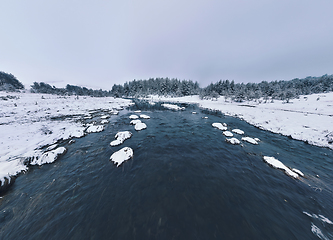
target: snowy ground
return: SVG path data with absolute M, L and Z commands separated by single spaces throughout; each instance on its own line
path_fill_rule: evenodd
M 28 158 L 32 158 L 37 156 L 41 157 L 45 150 L 40 150 L 40 148 L 54 144 L 59 140 L 64 140 L 83 136 L 88 133 L 92 129 L 99 131 L 104 129 L 102 120 L 108 116 L 113 114 L 117 114 L 122 108 L 131 104 L 131 100 L 115 99 L 110 97 L 106 98 L 80 97 L 78 99 L 74 96 L 61 96 L 45 94 L 17 93 L 8 93 L 0 91 L 0 177 L 1 185 L 9 182 L 11 177 L 22 171 L 28 169 L 24 162 Z M 101 115 L 101 121 L 91 124 L 86 123 L 94 116 L 98 116 Z
M 249 123 L 262 129 L 292 137 L 294 139 L 305 141 L 310 144 L 325 147 L 333 148 L 333 92 L 328 93 L 318 94 L 303 96 L 298 99 L 294 99 L 287 103 L 284 101 L 274 100 L 274 102 L 261 100 L 262 101 L 251 101 L 239 103 L 233 102 L 223 97 L 218 98 L 216 101 L 208 100 L 200 100 L 198 96 L 190 96 L 178 98 L 170 98 L 151 96 L 148 101 L 155 102 L 159 101 L 174 102 L 197 103 L 202 108 L 214 110 L 218 110 L 227 115 L 240 118 Z

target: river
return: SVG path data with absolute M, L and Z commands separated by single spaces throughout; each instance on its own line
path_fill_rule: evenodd
M 276 134 L 261 130 L 238 119 L 226 116 L 220 113 L 203 110 L 194 105 L 185 105 L 185 111 L 166 110 L 158 104 L 151 106 L 144 102 L 136 101 L 136 105 L 113 116 L 103 132 L 90 134 L 69 145 L 66 141 L 62 145 L 67 148 L 68 152 L 54 163 L 32 168 L 26 173 L 18 176 L 15 183 L 0 200 L 0 239 L 180 239 L 333 239 L 333 150 L 317 147 Z M 232 145 L 226 142 L 221 131 L 211 126 L 215 122 L 227 123 L 229 129 L 239 128 L 244 131 L 246 136 L 256 137 L 261 140 L 257 146 L 243 141 L 241 145 Z M 263 161 L 263 156 L 273 156 L 289 167 L 299 169 L 305 174 L 305 178 L 293 179 L 282 171 L 271 167 Z M 126 146 L 133 149 L 134 157 L 117 168 L 109 159 L 112 153 Z M 137 108 L 152 118 L 141 120 L 147 124 L 147 129 L 137 132 L 129 123 L 129 117 Z M 110 143 L 117 131 L 130 130 L 134 135 L 120 146 L 111 147 Z

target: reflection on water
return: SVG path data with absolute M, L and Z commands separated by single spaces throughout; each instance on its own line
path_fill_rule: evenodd
M 333 221 L 332 179 L 332 150 L 315 147 L 275 134 L 262 131 L 239 120 L 216 113 L 199 110 L 196 106 L 186 104 L 186 111 L 177 111 L 165 110 L 159 103 L 153 106 L 143 101 L 137 101 L 132 110 L 139 109 L 152 118 L 141 120 L 147 124 L 148 128 L 137 133 L 129 123 L 131 111 L 124 110 L 117 116 L 112 116 L 104 132 L 91 134 L 67 146 L 69 152 L 53 164 L 33 168 L 27 173 L 18 177 L 14 185 L 0 201 L 0 239 L 212 239 L 305 239 L 332 238 L 333 226 L 329 221 Z M 214 122 L 226 122 L 229 129 L 239 128 L 245 131 L 245 135 L 262 139 L 259 145 L 244 144 L 235 146 L 226 143 L 222 132 L 210 126 Z M 262 156 L 273 156 L 288 166 L 302 171 L 307 176 L 299 180 L 294 180 L 278 170 L 270 167 L 262 161 Z M 125 146 L 131 147 L 134 151 L 134 158 L 124 163 L 118 168 L 109 160 L 111 154 Z M 130 130 L 134 135 L 120 146 L 110 147 L 109 143 L 113 140 L 116 132 Z M 199 114 L 191 114 L 194 110 Z

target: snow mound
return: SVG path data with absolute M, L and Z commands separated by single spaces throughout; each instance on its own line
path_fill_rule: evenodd
M 147 128 L 146 124 L 141 122 L 136 124 L 135 125 L 135 130 L 139 131 Z
M 161 106 L 163 106 L 165 108 L 173 110 L 183 110 L 186 108 L 184 107 L 179 107 L 178 105 L 170 104 L 161 104 Z
M 236 145 L 240 144 L 240 141 L 236 138 L 229 138 L 231 139 L 226 139 L 227 142 L 231 144 Z
M 233 137 L 233 134 L 229 131 L 224 131 L 223 134 L 224 135 L 227 137 Z
M 243 133 L 245 132 L 239 129 L 234 129 L 231 131 L 237 134 L 241 135 L 245 134 Z
M 242 137 L 241 140 L 244 141 L 248 142 L 252 144 L 257 145 L 258 143 L 256 140 L 250 137 Z
M 258 138 L 254 138 L 255 141 L 259 142 L 262 141 Z
M 131 120 L 130 124 L 132 125 L 136 125 L 137 123 L 141 123 L 141 120 L 137 119 L 135 120 Z
M 109 123 L 109 121 L 105 119 L 101 121 L 101 124 L 105 124 Z
M 136 115 L 130 115 L 129 118 L 132 119 L 137 119 L 140 118 Z
M 66 153 L 67 149 L 64 147 L 60 147 L 56 149 L 51 151 L 45 152 L 40 158 L 36 158 L 29 164 L 34 165 L 42 165 L 47 163 L 51 163 L 58 159 L 58 157 Z
M 115 140 L 110 143 L 111 146 L 116 146 L 121 144 L 127 139 L 131 138 L 132 134 L 131 132 L 127 131 L 121 131 L 123 132 L 118 132 L 115 136 Z
M 223 131 L 227 130 L 227 127 L 225 126 L 221 123 L 212 123 L 212 126 L 218 129 Z
M 146 119 L 150 119 L 150 116 L 143 114 L 142 115 L 141 113 L 140 118 Z
M 128 147 L 125 147 L 116 152 L 111 155 L 110 160 L 117 164 L 117 167 L 119 167 L 123 162 L 128 160 L 133 157 L 133 151 L 132 149 Z
M 101 116 L 101 119 L 106 119 L 110 117 L 109 115 L 105 115 Z
M 104 126 L 102 125 L 91 125 L 93 126 L 89 126 L 86 131 L 88 133 L 95 133 L 100 132 L 104 130 Z
M 271 166 L 275 168 L 283 170 L 286 174 L 294 178 L 298 178 L 300 176 L 295 172 L 294 172 L 286 166 L 280 161 L 276 159 L 273 157 L 264 156 L 263 158 L 265 162 L 269 164 Z

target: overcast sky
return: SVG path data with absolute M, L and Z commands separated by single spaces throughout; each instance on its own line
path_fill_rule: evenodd
M 198 81 L 201 87 L 220 80 L 228 79 L 237 82 L 254 82 L 278 80 L 288 80 L 310 76 L 320 76 L 326 74 L 333 74 L 333 0 L 164 0 L 123 0 L 119 1 L 93 0 L 1 0 L 0 5 L 0 71 L 12 73 L 28 87 L 33 81 L 44 82 L 63 88 L 67 83 L 94 88 L 110 89 L 114 83 L 120 84 L 135 79 L 147 79 L 151 77 L 166 77 Z

